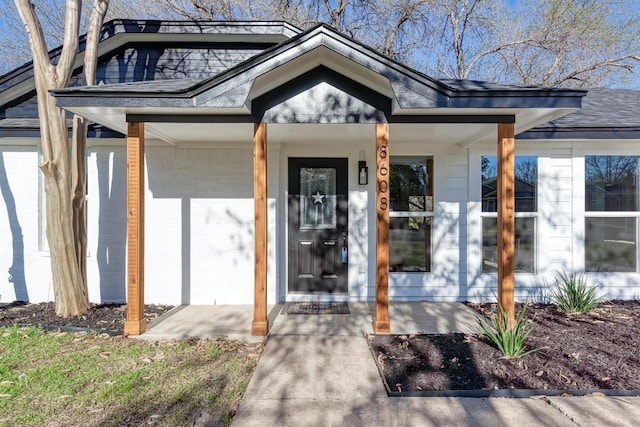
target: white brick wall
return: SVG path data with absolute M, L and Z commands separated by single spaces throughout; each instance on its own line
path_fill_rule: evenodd
M 12 146 L 2 145 L 0 149 L 0 188 L 1 192 L 0 209 L 0 301 L 22 300 L 27 298 L 31 301 L 43 301 L 52 299 L 53 293 L 51 284 L 50 260 L 46 253 L 39 252 L 39 221 L 38 190 L 39 184 L 38 153 L 35 146 Z
M 145 300 L 151 303 L 232 304 L 253 302 L 253 198 L 251 141 L 237 145 L 178 147 L 149 143 L 146 152 L 146 213 Z M 481 274 L 480 155 L 495 155 L 495 144 L 477 144 L 467 148 L 441 144 L 437 141 L 394 140 L 392 132 L 391 155 L 426 155 L 434 157 L 436 215 L 433 220 L 432 273 L 394 273 L 390 275 L 390 297 L 395 300 L 471 300 L 492 298 L 497 285 L 495 274 Z M 307 144 L 286 144 L 270 139 L 268 159 L 269 210 L 268 273 L 268 301 L 272 303 L 287 298 L 286 220 L 287 157 L 335 156 L 349 158 L 349 299 L 372 300 L 375 294 L 375 169 L 373 133 L 369 127 L 350 128 L 352 143 Z M 537 229 L 537 274 L 516 274 L 517 299 L 537 298 L 559 269 L 582 271 L 584 267 L 582 242 L 584 225 L 584 154 L 640 154 L 640 144 L 605 141 L 547 142 L 517 141 L 516 154 L 537 154 L 539 178 Z M 33 302 L 52 300 L 50 257 L 39 249 L 38 153 L 35 139 L 32 145 L 0 145 L 2 203 L 0 207 L 0 301 L 11 301 L 26 295 Z M 88 184 L 89 294 L 91 302 L 126 301 L 126 160 L 123 140 L 110 140 L 91 145 L 88 157 Z M 589 274 L 589 279 L 602 285 L 602 292 L 613 298 L 640 298 L 640 273 L 620 274 Z M 355 171 L 362 150 L 369 166 L 369 186 L 358 186 Z M 8 271 L 13 265 L 15 277 L 11 281 Z M 19 219 L 10 224 L 10 216 Z

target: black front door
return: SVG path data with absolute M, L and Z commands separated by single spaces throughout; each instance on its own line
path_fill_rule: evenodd
M 347 231 L 348 217 L 347 170 L 348 160 L 343 158 L 290 158 L 289 163 L 288 230 L 288 264 L 289 291 L 304 293 L 348 293 L 347 275 L 348 271 L 347 258 L 348 254 L 347 250 L 348 240 Z

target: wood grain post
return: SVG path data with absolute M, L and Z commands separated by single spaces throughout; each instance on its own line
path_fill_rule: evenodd
M 124 335 L 141 335 L 146 329 L 147 323 L 144 314 L 144 191 L 145 187 L 144 180 L 144 123 L 128 123 L 127 140 L 127 316 L 124 326 Z
M 501 313 L 506 315 L 511 328 L 515 323 L 514 280 L 515 258 L 515 220 L 514 216 L 515 206 L 515 191 L 514 168 L 515 145 L 514 128 L 514 123 L 500 123 L 498 127 L 498 142 L 497 153 L 498 163 L 497 198 L 498 202 L 497 213 L 498 272 L 498 301 Z
M 267 307 L 267 191 L 267 123 L 254 123 L 254 229 L 254 253 L 255 259 L 254 282 L 254 315 L 252 323 L 252 335 L 263 336 L 267 334 L 268 330 Z
M 376 230 L 376 298 L 373 331 L 378 334 L 390 334 L 390 324 L 388 310 L 388 287 L 389 265 L 389 208 L 390 204 L 389 187 L 390 160 L 389 155 L 389 128 L 387 123 L 377 123 L 376 128 L 376 211 L 377 215 Z

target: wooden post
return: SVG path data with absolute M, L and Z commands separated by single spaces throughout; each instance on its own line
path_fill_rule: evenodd
M 127 316 L 124 326 L 124 335 L 141 335 L 146 329 L 146 320 L 144 314 L 144 186 L 144 123 L 128 123 L 127 148 L 127 276 Z
M 376 298 L 373 331 L 378 334 L 390 334 L 390 324 L 388 312 L 388 287 L 389 265 L 389 174 L 390 170 L 389 157 L 389 128 L 387 123 L 377 123 L 376 128 L 376 210 L 377 214 L 376 233 Z
M 255 123 L 254 128 L 254 227 L 254 253 L 255 259 L 254 282 L 254 315 L 252 325 L 252 335 L 265 336 L 268 331 L 267 308 L 267 295 L 266 291 L 267 283 L 267 154 L 266 150 L 267 138 L 267 127 L 265 123 Z
M 501 313 L 506 315 L 510 326 L 514 326 L 515 320 L 514 284 L 515 252 L 515 222 L 514 213 L 515 207 L 514 158 L 515 146 L 514 123 L 503 123 L 498 125 L 498 140 L 497 155 L 498 163 L 497 198 L 498 202 L 497 213 L 498 272 L 498 301 Z

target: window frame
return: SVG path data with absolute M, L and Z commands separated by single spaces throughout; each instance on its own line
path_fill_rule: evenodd
M 532 153 L 525 152 L 516 154 L 514 160 L 518 157 L 535 157 L 536 161 L 536 197 L 535 204 L 536 210 L 528 212 L 516 212 L 514 209 L 514 219 L 523 218 L 533 218 L 534 222 L 533 233 L 533 243 L 534 247 L 532 253 L 533 267 L 532 271 L 518 271 L 514 269 L 514 273 L 519 276 L 524 275 L 537 275 L 540 270 L 539 253 L 539 248 L 540 206 L 539 207 L 540 197 L 540 174 L 539 163 L 540 155 Z M 483 210 L 484 201 L 482 191 L 483 184 L 482 173 L 482 157 L 494 157 L 497 159 L 496 153 L 479 153 L 478 159 L 480 166 L 479 186 L 480 212 L 480 225 L 479 223 L 480 235 L 479 243 L 480 249 L 480 275 L 497 275 L 497 267 L 495 271 L 484 271 L 484 231 L 483 224 L 485 218 L 498 218 L 498 212 L 488 212 Z
M 582 155 L 582 165 L 580 177 L 581 181 L 579 184 L 582 196 L 577 202 L 581 204 L 581 209 L 583 213 L 582 230 L 583 236 L 586 236 L 587 219 L 592 218 L 635 218 L 635 270 L 627 271 L 609 271 L 587 270 L 587 255 L 586 238 L 583 237 L 582 242 L 581 261 L 585 272 L 589 274 L 609 273 L 610 274 L 636 274 L 640 272 L 640 206 L 636 206 L 637 210 L 619 211 L 593 210 L 587 210 L 587 193 L 586 189 L 587 181 L 587 175 L 586 170 L 588 157 L 634 157 L 638 158 L 638 164 L 637 168 L 640 168 L 640 153 L 615 151 L 606 153 L 599 150 L 586 150 Z M 640 178 L 636 182 L 638 194 L 640 192 Z
M 425 161 L 425 165 L 427 169 L 427 175 L 431 182 L 432 194 L 432 211 L 399 211 L 389 209 L 389 218 L 431 218 L 431 228 L 429 246 L 430 253 L 428 254 L 429 264 L 425 266 L 427 271 L 393 271 L 389 270 L 389 274 L 430 274 L 433 270 L 433 228 L 435 213 L 435 170 L 435 155 L 390 155 L 390 165 L 394 164 L 394 160 L 403 159 L 420 159 Z M 391 248 L 391 238 L 389 238 L 389 245 Z

